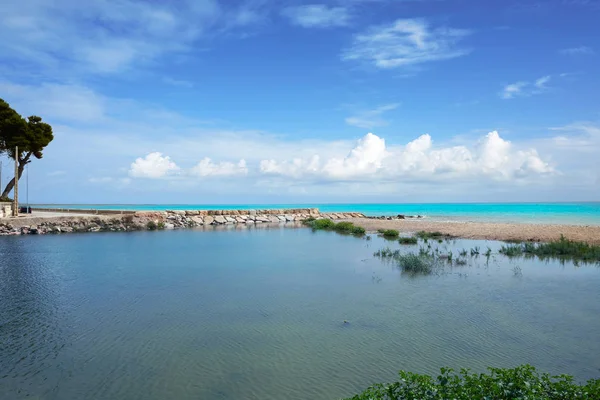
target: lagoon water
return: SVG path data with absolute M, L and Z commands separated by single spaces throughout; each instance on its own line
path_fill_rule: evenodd
M 600 376 L 600 268 L 552 261 L 508 260 L 501 256 L 469 258 L 469 265 L 435 276 L 413 277 L 402 274 L 396 267 L 373 257 L 373 252 L 384 246 L 400 248 L 399 244 L 374 237 L 371 241 L 325 232 L 264 226 L 260 228 L 34 236 L 0 238 L 0 399 L 335 399 L 356 393 L 372 383 L 394 379 L 399 368 L 424 373 L 435 373 L 443 366 L 483 371 L 487 366 L 512 367 L 526 362 L 551 373 L 569 373 L 582 380 Z M 437 245 L 454 249 L 490 246 L 496 254 L 499 242 L 457 240 Z M 407 246 L 404 251 L 417 251 L 417 246 Z M 522 275 L 515 274 L 515 266 L 521 267 Z

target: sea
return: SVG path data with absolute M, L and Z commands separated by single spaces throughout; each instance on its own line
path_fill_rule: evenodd
M 131 210 L 178 210 L 223 209 L 272 209 L 295 208 L 318 208 L 323 212 L 360 212 L 370 216 L 396 216 L 400 214 L 410 216 L 421 216 L 428 220 L 443 221 L 463 221 L 556 224 L 591 225 L 600 225 L 600 202 L 589 202 L 547 203 L 538 203 L 388 203 L 344 203 L 332 204 L 328 203 L 318 204 L 46 204 L 32 205 L 36 207 L 80 209 Z

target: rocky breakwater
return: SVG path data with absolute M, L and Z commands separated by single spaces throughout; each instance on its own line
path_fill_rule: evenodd
M 0 219 L 0 235 L 46 234 L 54 233 L 89 232 L 115 232 L 188 228 L 207 226 L 243 224 L 247 225 L 264 224 L 286 224 L 299 223 L 308 218 L 318 218 L 341 219 L 365 217 L 359 213 L 339 213 L 321 214 L 318 209 L 282 209 L 260 210 L 172 210 L 161 212 L 138 212 L 127 215 L 110 215 L 45 217 L 8 219 Z

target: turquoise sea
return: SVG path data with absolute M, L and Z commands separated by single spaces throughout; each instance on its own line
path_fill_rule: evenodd
M 546 372 L 572 374 L 578 381 L 600 377 L 600 267 L 556 260 L 508 259 L 498 253 L 501 242 L 454 240 L 406 246 L 374 236 L 370 240 L 309 229 L 263 225 L 243 226 L 169 231 L 0 237 L 0 399 L 89 400 L 227 400 L 335 400 L 357 393 L 373 383 L 395 380 L 399 369 L 436 375 L 442 366 L 483 372 L 488 367 L 513 367 L 527 362 Z M 374 257 L 374 252 L 386 246 L 404 252 L 418 252 L 421 245 L 446 253 L 479 248 L 482 255 L 464 256 L 466 265 L 447 265 L 443 271 L 429 277 L 404 274 L 397 266 Z M 490 257 L 483 256 L 489 246 Z
M 570 203 L 423 203 L 401 204 L 378 204 L 374 203 L 354 204 L 208 204 L 113 204 L 39 205 L 39 207 L 56 207 L 76 209 L 102 209 L 147 210 L 229 209 L 301 208 L 312 207 L 318 208 L 324 212 L 361 212 L 370 216 L 421 215 L 429 219 L 448 221 L 478 221 L 565 224 L 588 225 L 600 225 L 600 202 L 572 202 Z

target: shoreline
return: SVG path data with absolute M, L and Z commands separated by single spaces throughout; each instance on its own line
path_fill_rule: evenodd
M 368 232 L 375 232 L 380 229 L 394 229 L 405 235 L 420 231 L 439 232 L 459 238 L 469 239 L 507 241 L 511 240 L 545 242 L 559 239 L 563 234 L 567 239 L 594 244 L 600 244 L 600 226 L 592 225 L 544 224 L 519 223 L 458 221 L 437 221 L 425 219 L 382 219 L 367 217 L 360 213 L 326 213 L 314 208 L 310 209 L 221 210 L 176 210 L 160 212 L 119 212 L 95 215 L 74 214 L 54 212 L 39 212 L 17 218 L 0 218 L 0 235 L 47 234 L 78 232 L 114 232 L 192 228 L 204 226 L 239 225 L 252 226 L 260 224 L 298 227 L 299 223 L 307 218 L 326 218 L 339 222 L 346 221 L 363 228 Z
M 506 241 L 511 240 L 546 242 L 559 239 L 562 235 L 571 240 L 593 244 L 600 244 L 600 226 L 592 225 L 535 224 L 521 223 L 473 222 L 440 222 L 424 220 L 384 220 L 365 218 L 348 218 L 336 220 L 336 222 L 347 221 L 364 228 L 369 232 L 375 232 L 380 229 L 394 229 L 404 234 L 413 233 L 420 231 L 437 232 L 465 239 Z

